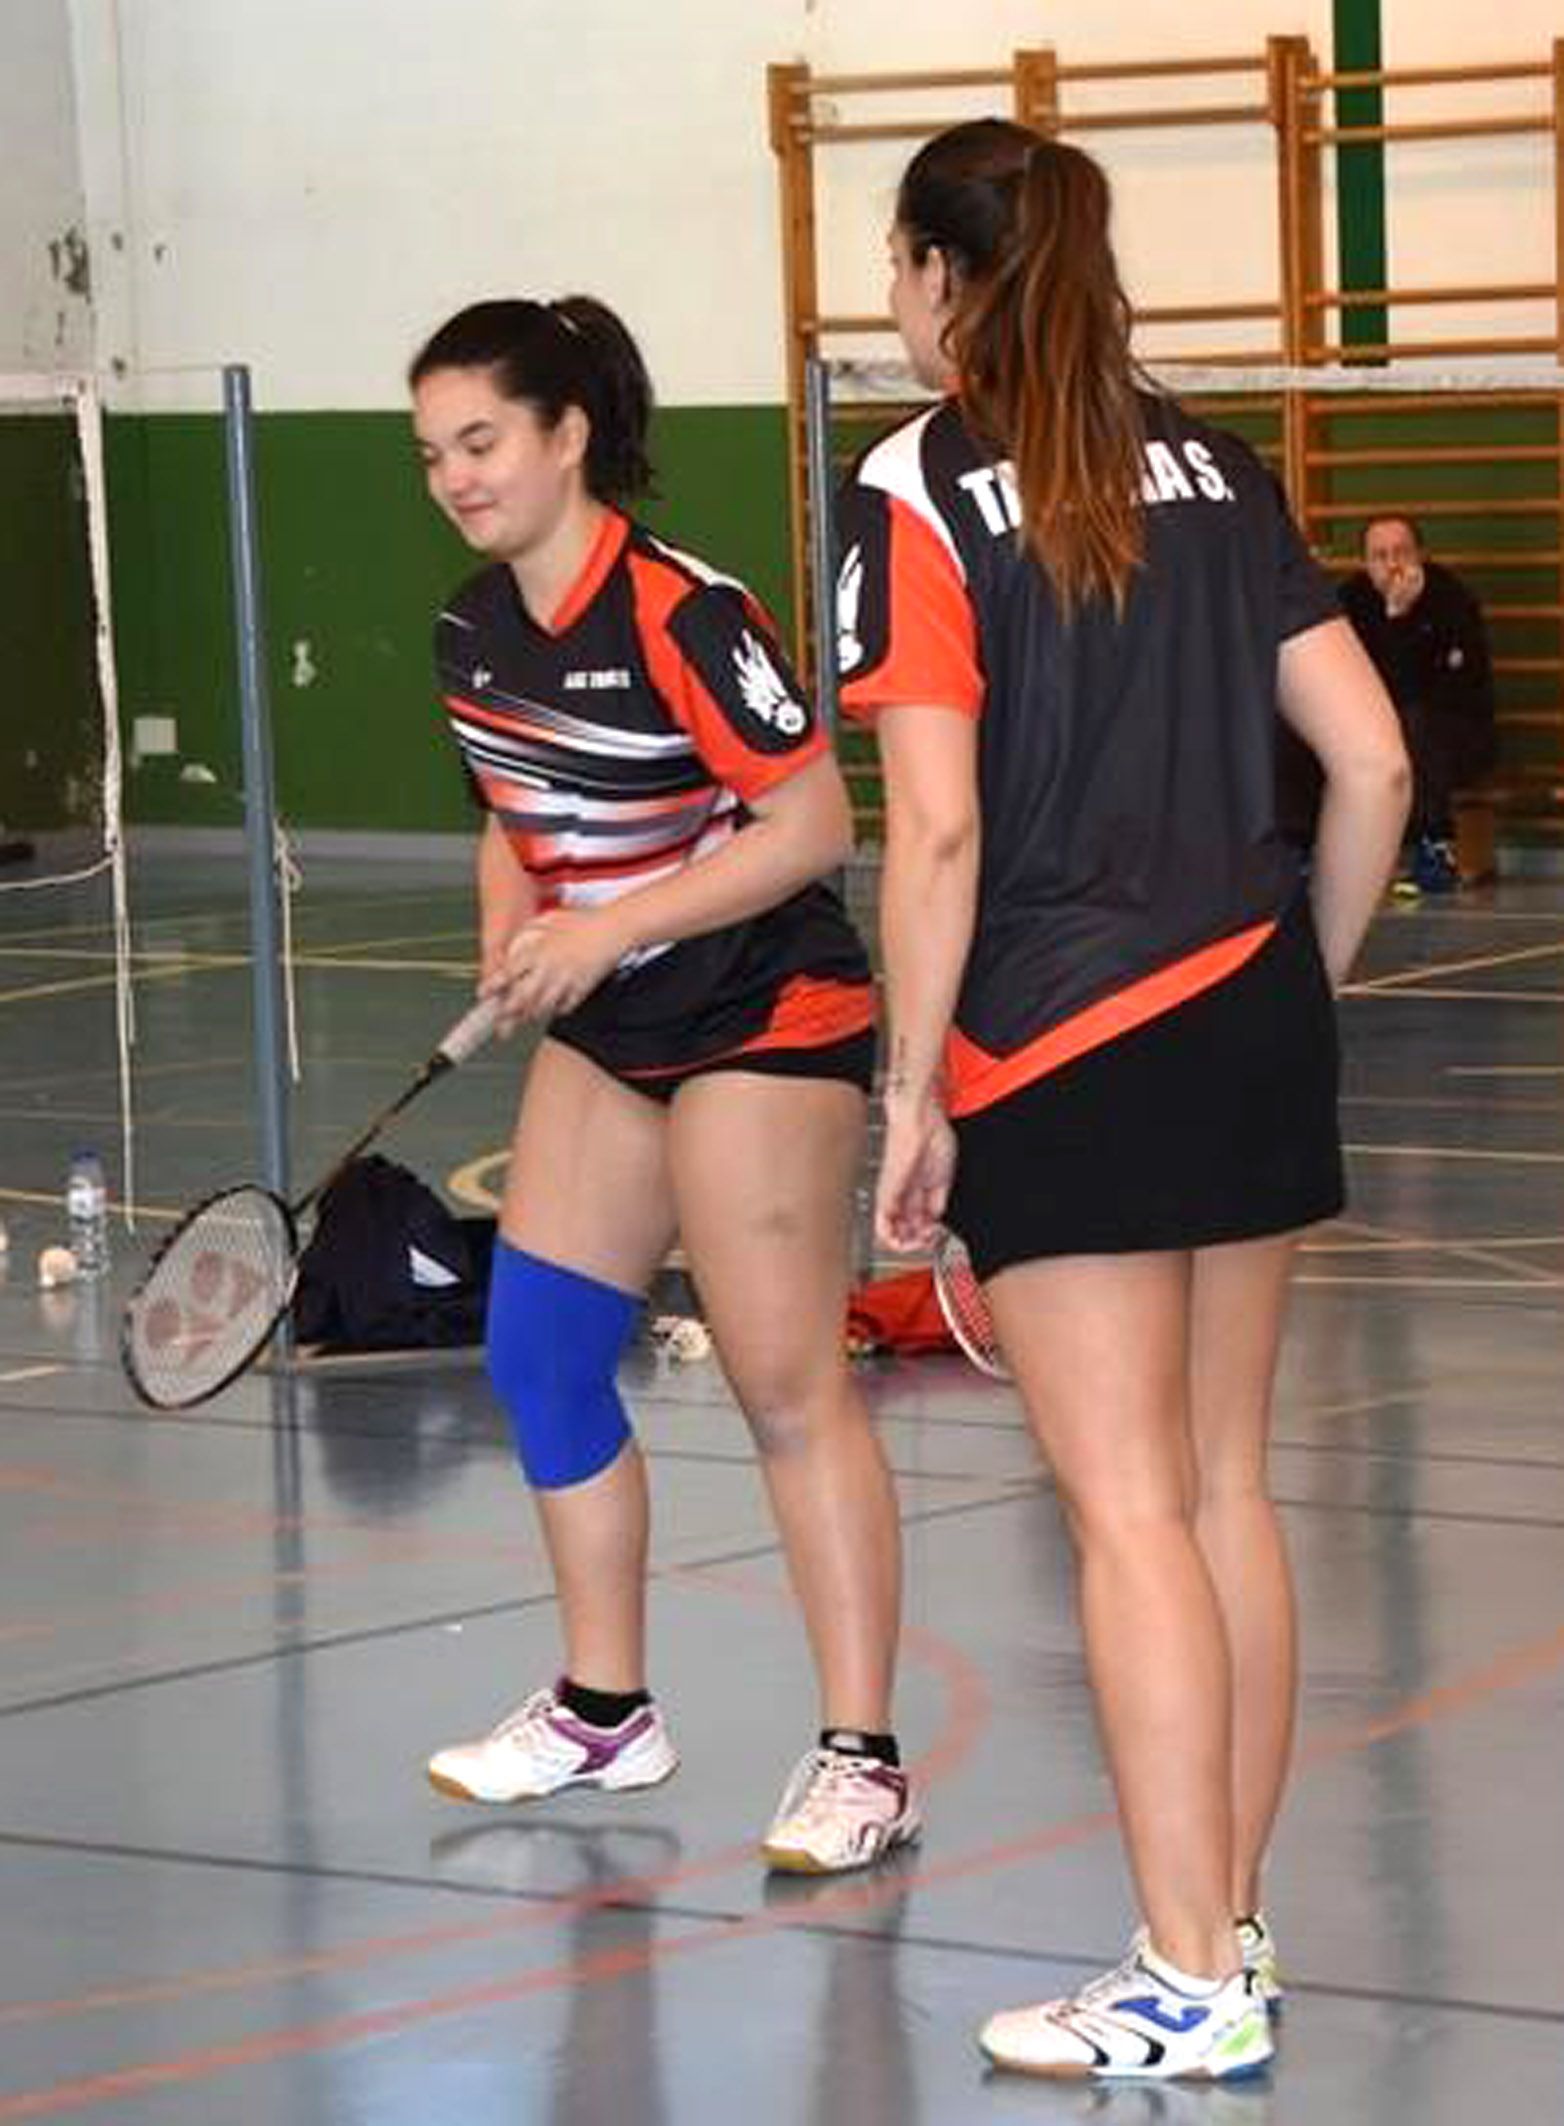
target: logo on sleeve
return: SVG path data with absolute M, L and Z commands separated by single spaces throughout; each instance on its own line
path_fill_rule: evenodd
M 789 738 L 800 736 L 807 727 L 807 712 L 794 696 L 763 643 L 751 630 L 744 630 L 733 652 L 733 666 L 745 707 L 758 720 Z
M 864 648 L 860 633 L 860 617 L 865 578 L 864 557 L 861 543 L 855 543 L 846 554 L 837 581 L 838 668 L 843 677 L 853 672 L 863 660 Z

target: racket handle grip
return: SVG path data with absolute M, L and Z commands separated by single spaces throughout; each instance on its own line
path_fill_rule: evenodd
M 484 998 L 471 1008 L 446 1034 L 438 1045 L 436 1056 L 449 1066 L 456 1066 L 465 1062 L 488 1042 L 496 1029 L 499 1013 L 499 1001 L 494 998 Z

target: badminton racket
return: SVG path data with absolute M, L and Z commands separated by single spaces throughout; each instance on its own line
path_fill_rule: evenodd
M 949 1330 L 966 1358 L 982 1373 L 999 1381 L 1012 1378 L 1000 1347 L 989 1306 L 964 1244 L 954 1232 L 942 1227 L 935 1242 L 930 1269 L 936 1297 Z
M 121 1323 L 121 1358 L 126 1375 L 139 1397 L 155 1409 L 182 1409 L 203 1402 L 242 1373 L 269 1341 L 294 1296 L 300 1251 L 299 1221 L 348 1167 L 421 1092 L 484 1045 L 496 1029 L 498 1004 L 484 998 L 453 1026 L 397 1098 L 381 1111 L 306 1194 L 291 1203 L 256 1182 L 225 1188 L 196 1204 L 165 1239 L 127 1303 Z

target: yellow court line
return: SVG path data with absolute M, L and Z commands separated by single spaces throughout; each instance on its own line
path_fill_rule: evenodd
M 1564 956 L 1564 940 L 1546 944 L 1519 948 L 1501 953 L 1476 956 L 1450 961 L 1434 962 L 1386 975 L 1368 978 L 1349 986 L 1353 993 L 1372 992 L 1420 982 L 1431 977 L 1441 977 L 1520 963 L 1540 958 Z
M 500 1208 L 499 1199 L 488 1185 L 487 1178 L 493 1170 L 503 1166 L 509 1155 L 507 1148 L 483 1154 L 454 1169 L 447 1177 L 446 1187 L 456 1199 L 481 1211 L 497 1214 Z
M 294 952 L 293 961 L 294 966 L 315 971 L 384 972 L 393 973 L 431 973 L 449 975 L 455 978 L 470 977 L 476 972 L 476 959 L 450 960 L 382 960 L 365 957 L 342 958 L 321 956 L 315 953 Z
M 118 954 L 107 948 L 62 948 L 41 946 L 13 947 L 0 940 L 0 958 L 81 962 L 96 965 L 117 963 Z M 209 961 L 225 965 L 236 956 L 233 951 L 203 950 L 181 947 L 136 947 L 127 954 L 129 963 L 148 962 L 158 965 L 202 964 Z
M 175 1209 L 137 1202 L 127 1206 L 122 1199 L 110 1199 L 107 1208 L 112 1213 L 119 1214 L 127 1211 L 135 1218 L 145 1217 L 156 1220 L 175 1221 L 184 1215 L 188 1205 Z M 38 1205 L 56 1209 L 61 1207 L 62 1200 L 60 1192 L 36 1191 L 0 1186 L 0 1201 Z
M 214 1069 L 237 1069 L 247 1063 L 250 1058 L 237 1052 L 227 1053 L 220 1052 L 195 1059 L 148 1063 L 137 1058 L 134 1068 L 138 1086 L 150 1079 L 176 1076 L 193 1072 L 208 1072 Z M 6 1079 L 6 1090 L 11 1093 L 23 1092 L 41 1086 L 57 1087 L 63 1080 L 59 1071 L 36 1077 Z M 93 1076 L 95 1072 L 113 1068 L 112 1061 L 108 1060 L 98 1066 L 84 1064 L 64 1075 L 67 1079 Z
M 1444 1075 L 1458 1077 L 1528 1077 L 1533 1076 L 1564 1077 L 1564 1064 L 1537 1065 L 1444 1066 Z
M 113 973 L 100 976 L 82 976 L 54 983 L 30 985 L 24 988 L 0 991 L 0 1006 L 62 995 L 79 995 L 113 988 L 117 978 Z M 193 970 L 181 962 L 175 965 L 130 970 L 133 983 L 144 983 L 186 975 Z M 199 971 L 231 971 L 245 967 L 249 960 L 236 957 L 226 963 L 212 962 Z
M 471 975 L 477 963 L 471 960 L 431 962 L 318 959 L 313 954 L 294 954 L 294 965 L 314 971 L 373 971 L 393 973 L 432 973 L 460 979 Z M 191 957 L 150 966 L 131 966 L 131 980 L 138 983 L 214 971 L 238 971 L 249 967 L 252 958 L 248 953 L 223 956 Z M 55 982 L 0 991 L 0 1006 L 56 996 L 81 995 L 113 987 L 117 976 L 108 974 L 75 977 Z
M 465 868 L 446 882 L 434 882 L 430 888 L 389 888 L 381 895 L 350 896 L 340 899 L 321 896 L 319 910 L 313 904 L 315 898 L 305 888 L 294 898 L 311 904 L 302 912 L 313 914 L 329 907 L 334 916 L 363 909 L 377 909 L 414 899 L 427 906 L 432 894 L 451 892 L 472 896 L 471 871 Z M 135 919 L 135 927 L 145 932 L 161 925 L 214 920 L 214 910 L 208 905 L 150 910 Z M 17 942 L 111 931 L 107 916 L 70 923 L 50 925 L 8 934 Z M 243 920 L 247 909 L 243 894 L 236 894 L 228 908 L 215 911 L 215 920 Z
M 322 943 L 307 948 L 316 954 L 353 953 L 370 949 L 384 951 L 412 945 L 440 944 L 455 941 L 473 943 L 476 926 L 471 924 L 459 929 L 450 929 L 432 933 L 411 934 L 399 937 L 375 937 L 338 944 Z

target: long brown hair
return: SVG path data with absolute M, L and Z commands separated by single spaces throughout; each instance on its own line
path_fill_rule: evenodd
M 974 432 L 1013 459 L 1020 496 L 1023 537 L 1051 579 L 1065 612 L 1090 595 L 1105 595 L 1121 612 L 1144 547 L 1140 499 L 1142 422 L 1129 343 L 1131 316 L 1110 241 L 1111 194 L 1103 169 L 1084 152 L 1009 121 L 989 119 L 958 125 L 933 138 L 908 165 L 897 194 L 896 219 L 916 264 L 938 248 L 950 268 L 953 311 L 946 337 L 963 409 Z

